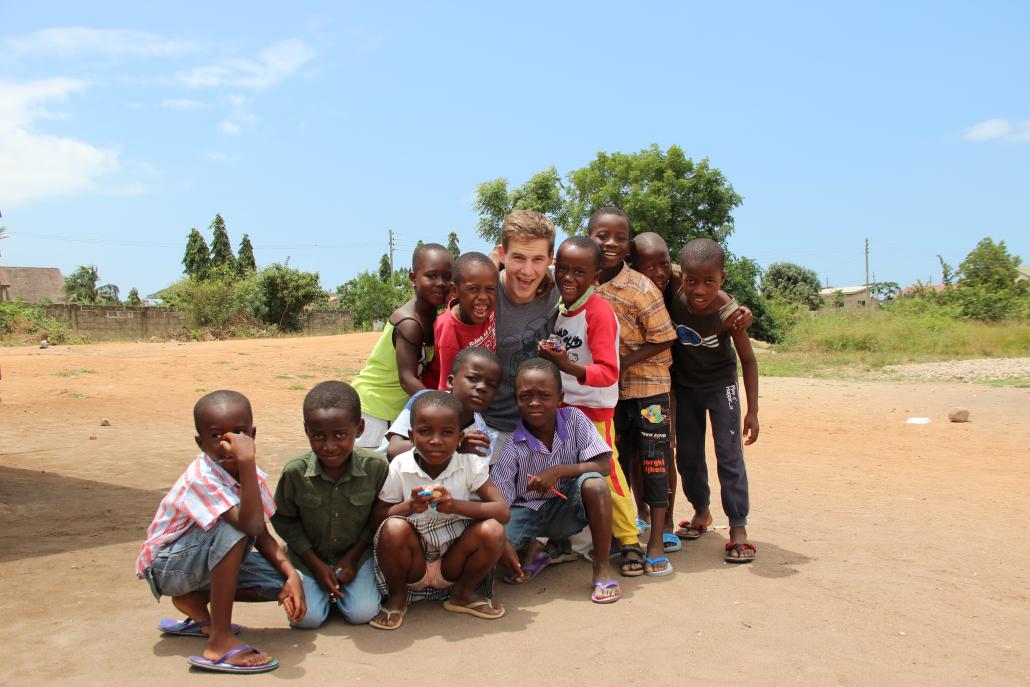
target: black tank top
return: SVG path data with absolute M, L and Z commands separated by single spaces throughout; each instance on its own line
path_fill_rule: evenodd
M 683 386 L 704 386 L 727 385 L 734 383 L 737 378 L 737 363 L 736 354 L 732 345 L 730 330 L 723 330 L 723 324 L 739 307 L 734 298 L 719 310 L 707 315 L 697 315 L 690 311 L 685 297 L 680 289 L 669 299 L 668 308 L 677 336 L 672 348 L 673 360 L 672 374 L 674 382 Z

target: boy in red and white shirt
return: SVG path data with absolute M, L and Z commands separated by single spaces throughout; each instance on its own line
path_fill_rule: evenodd
M 561 371 L 565 405 L 573 406 L 584 412 L 613 451 L 610 473 L 607 478 L 612 495 L 613 533 L 620 545 L 622 557 L 621 572 L 624 576 L 643 575 L 645 561 L 655 571 L 671 569 L 671 564 L 663 557 L 660 540 L 657 549 L 645 556 L 638 543 L 635 507 L 615 449 L 613 418 L 619 395 L 619 348 L 620 334 L 618 320 L 608 303 L 593 292 L 602 257 L 600 248 L 590 238 L 577 236 L 562 242 L 556 257 L 554 276 L 560 299 L 559 312 L 553 332 L 562 339 L 561 350 L 555 351 L 545 341 L 539 344 L 540 355 L 556 364 Z
M 207 638 L 202 656 L 189 656 L 189 664 L 205 670 L 244 673 L 264 672 L 278 667 L 278 662 L 265 653 L 232 637 L 241 630 L 230 622 L 234 599 L 278 600 L 293 623 L 306 615 L 302 580 L 264 523 L 275 511 L 274 500 L 265 481 L 265 474 L 256 467 L 252 410 L 248 399 L 238 392 L 222 390 L 205 395 L 194 407 L 197 446 L 203 451 L 186 469 L 159 505 L 137 561 L 136 577 L 147 580 L 155 597 L 170 596 L 174 606 L 188 617 L 184 621 L 164 620 L 158 626 L 164 633 Z M 283 578 L 270 579 L 266 566 L 253 565 L 255 553 L 248 553 L 252 544 Z
M 476 252 L 469 252 L 461 255 L 455 262 L 452 291 L 452 299 L 444 312 L 437 316 L 434 325 L 435 356 L 440 368 L 439 390 L 449 391 L 447 381 L 454 359 L 462 349 L 476 347 L 496 352 L 496 337 L 495 304 L 497 292 L 498 272 L 496 267 L 487 255 Z

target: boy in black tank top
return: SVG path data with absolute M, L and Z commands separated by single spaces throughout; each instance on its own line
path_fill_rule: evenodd
M 681 286 L 666 304 L 678 336 L 673 348 L 672 384 L 676 399 L 677 468 L 682 479 L 684 492 L 695 511 L 683 538 L 696 539 L 711 525 L 710 492 L 704 446 L 706 412 L 710 415 L 723 508 L 730 520 L 730 539 L 726 546 L 725 561 L 733 563 L 748 563 L 754 559 L 756 549 L 747 539 L 746 526 L 749 507 L 748 484 L 741 443 L 741 417 L 735 358 L 740 357 L 748 408 L 743 420 L 744 446 L 758 439 L 758 374 L 757 363 L 746 330 L 732 330 L 727 322 L 739 308 L 732 297 L 720 291 L 725 279 L 725 255 L 718 243 L 709 239 L 696 239 L 685 246 L 681 255 Z

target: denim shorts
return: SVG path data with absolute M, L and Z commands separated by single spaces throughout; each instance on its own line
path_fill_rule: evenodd
M 158 552 L 151 566 L 142 573 L 156 599 L 163 596 L 175 597 L 209 589 L 211 571 L 234 546 L 247 536 L 225 521 L 220 519 L 207 531 L 196 525 L 185 534 Z M 268 574 L 270 566 L 263 566 L 258 563 L 264 559 L 258 552 L 249 551 L 254 541 L 248 538 L 247 545 L 248 553 L 244 556 L 237 582 L 237 589 L 255 589 L 261 600 L 276 600 L 282 588 L 282 577 Z
M 582 484 L 585 480 L 595 478 L 603 480 L 603 476 L 596 472 L 586 472 L 568 484 L 563 491 L 567 499 L 552 498 L 538 510 L 525 507 L 515 506 L 510 509 L 510 519 L 505 528 L 507 538 L 516 550 L 522 549 L 537 537 L 546 537 L 552 539 L 565 539 L 584 529 L 588 525 L 581 495 Z

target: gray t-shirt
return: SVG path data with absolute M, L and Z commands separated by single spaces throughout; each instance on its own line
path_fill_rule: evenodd
M 552 333 L 557 314 L 558 290 L 553 287 L 546 296 L 525 304 L 516 304 L 509 300 L 504 284 L 503 270 L 499 278 L 496 302 L 496 353 L 501 359 L 502 373 L 500 386 L 492 404 L 483 414 L 489 427 L 511 433 L 518 423 L 519 417 L 514 394 L 514 382 L 519 365 L 526 360 L 537 356 L 537 343 Z

